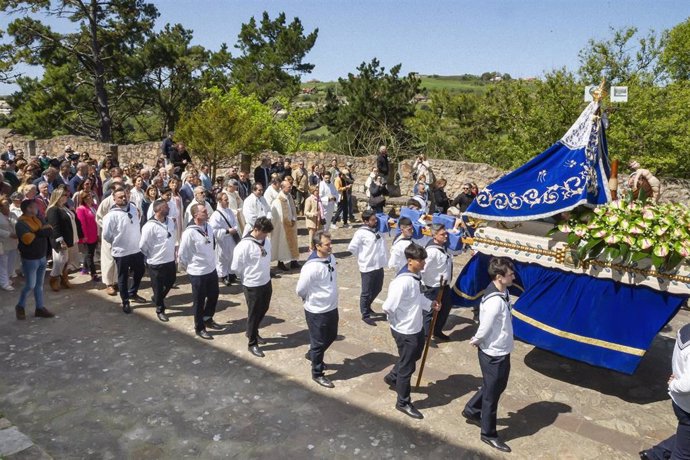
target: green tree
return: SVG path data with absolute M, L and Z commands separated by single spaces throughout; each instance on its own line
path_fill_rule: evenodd
M 331 88 L 327 92 L 325 106 L 319 118 L 336 135 L 333 148 L 354 155 L 365 155 L 375 153 L 379 145 L 386 144 L 394 159 L 398 155 L 409 155 L 413 148 L 413 140 L 405 124 L 405 120 L 413 116 L 415 112 L 413 98 L 420 90 L 420 80 L 414 73 L 404 77 L 399 76 L 401 65 L 396 65 L 387 73 L 375 57 L 370 63 L 362 63 L 357 69 L 357 75 L 349 73 L 347 79 L 339 78 L 339 96 Z
M 210 166 L 212 175 L 215 179 L 216 170 L 223 162 L 240 153 L 255 154 L 271 146 L 273 117 L 270 108 L 260 102 L 254 95 L 243 96 L 236 87 L 225 93 L 216 88 L 209 91 L 209 96 L 199 105 L 180 120 L 176 133 L 177 137 L 183 139 L 194 155 Z
M 307 53 L 313 48 L 318 35 L 318 28 L 305 36 L 303 26 L 297 17 L 288 25 L 285 13 L 280 13 L 276 19 L 271 20 L 268 13 L 264 12 L 259 24 L 253 16 L 248 23 L 242 25 L 235 48 L 240 49 L 240 55 L 231 60 L 232 68 L 231 74 L 233 83 L 240 86 L 244 94 L 255 94 L 262 103 L 275 96 L 293 97 L 299 92 L 300 76 L 313 71 L 313 64 L 303 62 Z
M 607 40 L 601 41 L 590 39 L 587 47 L 580 51 L 579 56 L 580 64 L 579 75 L 586 84 L 597 84 L 605 77 L 608 84 L 625 84 L 634 78 L 649 84 L 657 82 L 663 77 L 662 68 L 659 64 L 659 58 L 663 45 L 663 40 L 652 31 L 645 37 L 637 38 L 638 30 L 634 27 L 629 27 L 618 30 L 611 29 L 613 37 Z
M 84 117 L 74 131 L 88 134 L 106 142 L 112 141 L 114 118 L 127 119 L 128 113 L 118 113 L 119 107 L 129 111 L 136 110 L 130 102 L 124 103 L 140 78 L 136 73 L 137 67 L 133 61 L 137 49 L 150 33 L 158 13 L 154 6 L 141 0 L 110 0 L 106 2 L 95 0 L 62 0 L 54 2 L 42 0 L 0 0 L 0 11 L 19 16 L 8 25 L 7 32 L 12 38 L 15 51 L 14 62 L 23 61 L 31 65 L 41 65 L 48 71 L 50 67 L 71 66 L 75 71 L 73 77 L 81 87 L 88 87 L 91 95 L 87 104 L 77 107 L 78 116 Z M 46 16 L 62 19 L 76 26 L 76 32 L 60 33 L 53 30 L 41 20 Z M 97 124 L 93 127 L 88 119 L 92 113 L 96 114 Z
M 661 61 L 669 75 L 675 81 L 683 80 L 687 81 L 690 80 L 690 18 L 672 28 L 668 33 L 667 40 L 661 55 Z
M 200 45 L 191 45 L 193 32 L 178 24 L 172 25 L 166 24 L 164 28 L 145 44 L 142 51 L 142 64 L 145 68 L 148 93 L 151 102 L 161 117 L 161 124 L 157 135 L 174 130 L 181 113 L 188 111 L 200 103 L 203 97 L 200 85 L 200 78 L 201 74 L 209 62 L 210 54 Z

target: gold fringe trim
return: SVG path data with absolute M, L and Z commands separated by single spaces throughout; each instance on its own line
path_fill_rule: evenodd
M 604 348 L 620 352 L 637 356 L 642 356 L 645 354 L 645 350 L 618 344 L 598 339 L 591 338 L 568 332 L 562 331 L 547 325 L 525 315 L 513 309 L 512 314 L 522 321 L 551 334 L 574 341 Z

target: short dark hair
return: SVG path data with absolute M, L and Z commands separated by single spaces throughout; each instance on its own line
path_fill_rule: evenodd
M 153 206 L 153 211 L 154 213 L 158 212 L 160 208 L 162 205 L 167 203 L 166 201 L 161 199 L 156 199 L 158 200 L 155 200 L 152 206 Z
M 506 276 L 509 270 L 514 272 L 515 270 L 513 262 L 509 259 L 505 257 L 492 257 L 489 262 L 488 273 L 492 280 L 495 280 L 497 276 Z
M 407 200 L 406 205 L 406 206 L 410 207 L 414 207 L 418 209 L 422 208 L 421 207 L 420 203 L 416 200 L 412 198 L 411 198 Z
M 320 230 L 316 232 L 312 238 L 312 245 L 316 246 L 321 244 L 321 238 L 324 237 L 330 240 L 332 239 L 332 237 L 330 233 L 324 230 Z
M 361 217 L 362 217 L 362 221 L 368 221 L 371 217 L 376 215 L 375 211 L 371 210 L 366 210 L 362 212 Z
M 399 227 L 406 226 L 412 226 L 412 220 L 407 217 L 400 217 L 398 221 L 398 225 Z
M 414 243 L 410 243 L 406 248 L 404 252 L 406 259 L 423 260 L 427 258 L 427 253 L 425 249 L 419 245 Z
M 26 213 L 27 210 L 31 205 L 36 203 L 37 202 L 33 199 L 26 199 L 20 204 L 20 208 L 22 212 L 22 213 Z
M 431 230 L 432 234 L 436 234 L 438 231 L 447 229 L 443 223 L 436 223 L 431 225 Z
M 255 191 L 259 188 L 257 187 L 261 187 L 262 191 L 264 189 L 263 184 L 259 182 L 257 182 L 252 186 L 252 190 Z
M 264 233 L 270 233 L 273 231 L 274 227 L 270 219 L 264 216 L 257 218 L 253 226 L 253 229 L 258 230 Z

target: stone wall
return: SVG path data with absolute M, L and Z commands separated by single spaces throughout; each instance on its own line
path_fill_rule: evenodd
M 4 141 L 12 141 L 17 148 L 22 148 L 29 158 L 44 147 L 52 157 L 61 154 L 64 150 L 65 145 L 70 145 L 77 152 L 88 151 L 92 158 L 101 160 L 107 151 L 113 152 L 122 164 L 137 163 L 153 166 L 159 153 L 160 142 L 148 142 L 139 144 L 117 145 L 98 142 L 84 136 L 61 136 L 50 139 L 32 140 L 19 135 L 9 134 L 5 136 Z M 448 181 L 446 192 L 451 200 L 459 193 L 463 183 L 476 182 L 481 189 L 506 173 L 506 172 L 485 164 L 432 159 L 429 164 L 437 179 L 444 178 Z M 304 151 L 289 155 L 293 160 L 304 159 L 307 169 L 313 163 L 324 163 L 329 167 L 331 160 L 335 157 L 342 168 L 350 160 L 353 164 L 352 172 L 355 178 L 354 193 L 360 199 L 365 199 L 364 184 L 368 175 L 376 162 L 376 156 L 356 157 L 325 152 Z M 389 188 L 392 194 L 406 196 L 410 195 L 414 183 L 412 177 L 412 167 L 414 158 L 400 162 L 397 167 L 393 166 L 389 183 Z M 661 179 L 662 201 L 684 202 L 690 206 L 690 180 L 670 178 Z M 621 174 L 618 179 L 622 189 L 627 181 L 627 175 Z M 252 168 L 257 166 L 261 156 L 257 155 L 252 162 Z M 240 164 L 239 156 L 227 164 Z M 220 168 L 219 174 L 225 170 Z

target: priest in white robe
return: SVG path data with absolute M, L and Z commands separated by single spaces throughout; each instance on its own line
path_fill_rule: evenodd
M 272 248 L 271 261 L 278 261 L 278 268 L 287 272 L 291 268 L 299 268 L 299 250 L 297 234 L 297 210 L 291 194 L 291 184 L 286 180 L 281 183 L 281 190 L 272 205 L 272 218 L 274 229 L 271 235 L 271 244 Z M 286 267 L 289 262 L 290 268 Z
M 237 278 L 230 268 L 235 247 L 240 238 L 241 234 L 234 213 L 229 207 L 229 194 L 223 191 L 217 194 L 216 198 L 217 202 L 217 209 L 210 215 L 209 224 L 213 230 L 216 240 L 216 268 L 219 278 L 223 280 L 224 284 L 228 287 Z

